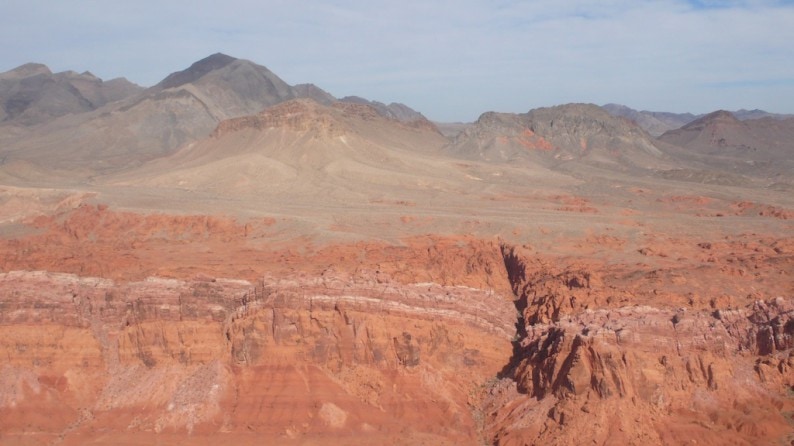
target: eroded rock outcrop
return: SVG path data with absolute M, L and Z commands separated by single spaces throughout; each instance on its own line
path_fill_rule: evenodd
M 262 243 L 283 224 L 274 218 L 240 222 L 226 217 L 143 215 L 113 211 L 104 206 L 83 205 L 59 215 L 35 218 L 36 233 L 0 242 L 0 358 L 0 443 L 81 444 L 105 434 L 128 444 L 187 443 L 325 442 L 348 444 L 583 444 L 682 444 L 745 444 L 790 441 L 792 358 L 792 241 L 785 237 L 751 235 L 708 239 L 642 239 L 631 251 L 641 263 L 617 262 L 613 258 L 552 256 L 535 251 L 531 245 L 513 246 L 470 237 L 410 237 L 395 244 L 364 242 L 312 246 L 304 240 Z M 626 242 L 602 233 L 572 243 L 571 248 L 583 252 L 595 244 L 623 251 Z
M 208 436 L 224 434 L 226 439 L 252 432 L 270 439 L 323 435 L 412 442 L 417 437 L 465 443 L 477 437 L 477 426 L 470 410 L 470 394 L 489 376 L 495 375 L 509 351 L 515 313 L 509 298 L 491 290 L 428 283 L 400 284 L 383 273 L 361 271 L 356 276 L 330 272 L 322 276 L 266 277 L 254 284 L 244 280 L 204 279 L 189 281 L 156 278 L 127 283 L 46 272 L 13 272 L 0 274 L 0 353 L 7 359 L 0 372 L 0 430 L 10 439 L 31 435 L 75 440 L 99 428 L 125 432 L 141 441 L 151 435 L 185 431 Z
M 508 269 L 521 299 L 518 304 L 523 316 L 518 320 L 526 335 L 515 343 L 513 359 L 502 375 L 508 378 L 494 384 L 485 398 L 486 428 L 496 444 L 660 444 L 755 444 L 759 441 L 792 441 L 791 412 L 794 406 L 790 393 L 794 385 L 794 301 L 783 296 L 753 302 L 735 309 L 687 308 L 661 303 L 654 306 L 636 304 L 631 286 L 618 291 L 602 280 L 597 272 L 578 268 L 535 270 L 536 264 L 513 249 L 505 249 Z
M 337 101 L 325 106 L 311 99 L 294 99 L 267 108 L 255 115 L 244 116 L 221 121 L 213 132 L 211 137 L 218 138 L 227 134 L 247 129 L 261 130 L 275 128 L 287 129 L 298 132 L 313 130 L 326 137 L 334 137 L 343 135 L 350 130 L 350 122 L 367 122 L 376 121 L 387 122 L 394 126 L 428 131 L 435 133 L 439 133 L 435 125 L 423 117 L 404 120 L 385 114 L 369 104 L 361 103 Z

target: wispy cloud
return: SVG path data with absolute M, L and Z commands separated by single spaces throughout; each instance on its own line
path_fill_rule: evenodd
M 89 70 L 105 78 L 123 75 L 148 86 L 216 50 L 264 64 L 291 83 L 313 82 L 338 96 L 356 94 L 384 101 L 401 101 L 434 118 L 470 120 L 485 110 L 524 111 L 534 107 L 572 101 L 624 103 L 637 108 L 701 112 L 719 108 L 765 108 L 773 111 L 794 112 L 794 88 L 789 83 L 741 84 L 749 79 L 791 79 L 794 75 L 794 1 L 627 0 L 525 1 L 487 1 L 483 0 L 375 2 L 353 0 L 321 1 L 178 1 L 99 2 L 89 5 L 81 1 L 6 0 L 0 20 L 0 71 L 30 61 L 40 61 L 56 69 Z

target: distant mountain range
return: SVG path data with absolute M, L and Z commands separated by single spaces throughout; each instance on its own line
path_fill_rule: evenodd
M 751 172 L 757 175 L 773 178 L 781 175 L 794 173 L 794 117 L 783 118 L 778 115 L 766 116 L 762 118 L 740 120 L 735 113 L 724 111 L 717 111 L 701 117 L 677 129 L 666 132 L 658 138 L 673 147 L 679 147 L 686 150 L 675 150 L 675 154 L 681 158 L 698 160 L 702 163 L 734 172 Z
M 601 108 L 591 104 L 569 104 L 553 107 L 534 109 L 525 114 L 485 113 L 473 124 L 454 137 L 450 145 L 452 151 L 467 157 L 502 162 L 528 162 L 554 166 L 569 162 L 575 162 L 608 166 L 621 169 L 643 166 L 649 168 L 658 168 L 665 163 L 665 157 L 652 137 L 634 123 L 612 116 Z
M 387 104 L 354 96 L 338 99 L 313 84 L 290 85 L 262 65 L 218 53 L 207 57 L 145 89 L 122 79 L 103 81 L 88 73 L 52 73 L 45 65 L 27 64 L 0 75 L 0 176 L 21 181 L 45 182 L 57 176 L 78 182 L 110 173 L 131 182 L 126 172 L 136 172 L 153 184 L 168 183 L 169 168 L 191 173 L 190 177 L 202 184 L 197 164 L 204 160 L 215 166 L 212 176 L 235 167 L 227 155 L 239 149 L 217 142 L 221 140 L 247 147 L 237 158 L 245 161 L 249 174 L 233 184 L 247 184 L 260 176 L 249 169 L 256 164 L 292 179 L 302 168 L 332 169 L 334 152 L 346 163 L 343 177 L 359 169 L 362 177 L 372 178 L 380 168 L 410 176 L 421 170 L 421 162 L 391 163 L 397 152 L 413 156 L 438 155 L 463 160 L 569 172 L 598 170 L 680 178 L 687 181 L 707 181 L 715 175 L 701 173 L 713 168 L 722 170 L 718 181 L 731 183 L 743 175 L 779 179 L 793 176 L 794 118 L 760 111 L 717 112 L 705 115 L 639 111 L 620 105 L 569 104 L 537 109 L 522 114 L 486 112 L 473 124 L 434 124 L 405 104 Z M 240 126 L 248 128 L 244 141 L 222 135 Z M 193 146 L 202 147 L 201 157 L 190 151 Z M 310 158 L 323 155 L 319 168 Z M 290 150 L 287 159 L 273 150 Z M 158 173 L 145 172 L 146 166 L 155 166 Z M 225 178 L 240 176 L 229 173 Z M 291 158 L 296 153 L 304 158 Z
M 689 113 L 672 113 L 668 112 L 640 111 L 633 109 L 623 105 L 611 103 L 601 106 L 607 111 L 614 116 L 626 118 L 636 122 L 641 127 L 653 136 L 659 136 L 668 131 L 677 129 L 699 118 L 706 116 L 706 114 L 696 115 Z M 794 117 L 794 115 L 770 113 L 762 110 L 742 110 L 728 112 L 739 120 L 747 120 L 758 119 L 767 117 L 775 119 L 785 119 Z
M 30 63 L 4 73 L 0 73 L 0 123 L 13 123 L 25 126 L 39 124 L 67 114 L 81 113 L 94 110 L 108 103 L 120 100 L 140 92 L 143 88 L 122 78 L 115 79 L 105 82 L 88 72 L 80 74 L 72 71 L 53 73 L 44 65 Z
M 257 113 L 270 106 L 292 99 L 308 98 L 323 104 L 330 104 L 337 99 L 317 86 L 309 84 L 291 86 L 266 68 L 249 61 L 218 53 L 196 62 L 186 69 L 171 74 L 151 88 L 143 89 L 120 80 L 104 83 L 93 76 L 64 73 L 53 75 L 42 65 L 26 65 L 2 74 L 1 95 L 5 119 L 2 124 L 38 125 L 34 129 L 8 131 L 13 137 L 0 138 L 0 154 L 7 162 L 22 162 L 72 171 L 103 172 L 136 165 L 150 159 L 169 154 L 182 145 L 208 135 L 223 120 Z M 372 103 L 381 113 L 407 120 L 424 118 L 420 114 L 403 105 Z M 92 79 L 97 87 L 91 90 L 81 87 Z M 85 96 L 104 99 L 90 102 Z M 82 90 L 92 94 L 79 95 Z M 347 99 L 353 101 L 367 101 L 362 99 Z
M 407 188 L 424 178 L 432 178 L 448 168 L 426 156 L 438 152 L 446 139 L 432 126 L 419 126 L 380 115 L 374 106 L 339 100 L 325 106 L 311 98 L 289 100 L 270 107 L 257 114 L 222 121 L 211 135 L 179 149 L 173 155 L 155 160 L 140 167 L 109 177 L 106 181 L 116 185 L 141 185 L 191 190 L 210 190 L 233 196 L 263 196 L 276 193 L 283 197 L 304 195 L 323 196 L 333 184 L 349 191 L 359 189 L 365 185 L 368 193 L 382 188 L 385 195 L 390 190 Z

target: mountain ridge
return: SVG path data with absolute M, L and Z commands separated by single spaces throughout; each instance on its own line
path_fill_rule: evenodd
M 41 131 L 33 133 L 22 133 L 18 138 L 9 133 L 9 141 L 0 146 L 0 155 L 4 155 L 8 161 L 32 162 L 45 168 L 49 166 L 86 168 L 90 171 L 107 172 L 139 164 L 153 158 L 170 154 L 182 145 L 209 135 L 221 121 L 236 117 L 253 115 L 269 107 L 285 101 L 305 97 L 328 105 L 337 100 L 331 94 L 312 84 L 289 85 L 265 67 L 244 59 L 239 59 L 220 53 L 216 53 L 194 63 L 188 68 L 170 74 L 154 86 L 100 108 L 82 107 L 86 113 L 71 113 L 67 116 L 57 116 L 45 122 Z M 386 106 L 376 108 L 382 115 L 394 117 L 417 116 L 416 125 L 436 128 L 421 115 L 406 106 L 399 106 L 399 114 Z M 34 64 L 20 69 L 6 77 L 16 77 L 20 72 L 46 72 L 47 68 Z M 68 73 L 68 77 L 83 76 Z
M 625 117 L 634 121 L 653 136 L 657 137 L 662 135 L 666 131 L 677 129 L 695 120 L 704 117 L 710 113 L 699 114 L 663 112 L 657 111 L 637 110 L 624 105 L 612 103 L 601 106 L 611 114 L 615 116 Z M 792 114 L 783 114 L 773 113 L 758 109 L 751 110 L 741 109 L 734 111 L 726 111 L 738 119 L 743 120 L 759 119 L 767 117 L 780 120 L 794 117 Z
M 238 59 L 222 53 L 215 53 L 194 63 L 189 67 L 183 70 L 172 73 L 154 86 L 162 89 L 175 88 L 185 84 L 194 82 L 210 72 L 224 67 Z
M 740 120 L 733 113 L 723 110 L 719 110 L 701 117 L 687 124 L 679 129 L 669 131 L 659 137 L 660 140 L 705 153 L 723 153 L 727 151 L 736 156 L 744 156 L 733 149 L 738 149 L 746 155 L 748 151 L 757 154 L 763 153 L 776 158 L 784 159 L 789 157 L 794 150 L 794 118 L 780 119 L 766 117 L 758 119 Z
M 134 84 L 123 78 L 117 78 L 105 81 L 88 72 L 80 73 L 69 71 L 54 73 L 44 64 L 30 63 L 0 74 L 0 124 L 15 124 L 25 126 L 33 126 L 45 123 L 62 116 L 82 113 L 95 110 L 107 104 L 118 101 L 142 91 L 143 87 Z
M 81 74 L 71 71 L 53 74 L 42 64 L 27 64 L 0 75 L 3 85 L 23 79 L 52 78 L 67 85 L 76 111 L 43 118 L 35 130 L 5 126 L 9 130 L 0 137 L 0 154 L 5 163 L 5 170 L 19 177 L 41 178 L 48 171 L 58 170 L 78 181 L 82 178 L 134 168 L 154 159 L 170 155 L 183 146 L 201 140 L 214 132 L 224 121 L 234 118 L 250 119 L 268 108 L 295 99 L 310 98 L 320 104 L 365 104 L 379 116 L 440 134 L 442 129 L 405 104 L 385 103 L 354 96 L 339 99 L 313 84 L 290 85 L 264 66 L 221 53 L 215 53 L 165 77 L 156 85 L 98 107 L 92 105 L 103 100 L 90 87 L 101 81 L 88 71 Z M 592 104 L 564 104 L 559 106 L 537 108 L 521 114 L 486 112 L 475 123 L 441 127 L 448 138 L 444 151 L 451 157 L 495 163 L 519 162 L 526 167 L 568 169 L 575 165 L 606 170 L 648 172 L 691 169 L 685 164 L 692 162 L 699 170 L 708 169 L 710 152 L 690 153 L 678 147 L 687 144 L 672 137 L 653 138 L 637 120 L 623 115 L 636 111 L 614 104 L 599 107 Z M 648 112 L 657 121 L 694 118 L 694 115 Z M 748 170 L 763 175 L 762 170 L 733 163 L 730 168 L 731 175 Z M 774 124 L 768 124 L 766 132 L 786 134 Z M 746 109 L 741 116 L 758 116 L 764 112 Z M 717 160 L 716 168 L 725 169 L 724 160 Z M 125 81 L 110 80 L 103 84 L 111 85 Z M 758 141 L 767 141 L 757 134 L 752 134 Z M 770 159 L 762 157 L 761 163 L 771 163 Z M 8 110 L 3 111 L 8 125 Z
M 448 147 L 451 152 L 470 158 L 507 162 L 535 163 L 551 167 L 573 162 L 614 167 L 620 169 L 641 167 L 656 168 L 669 163 L 664 154 L 657 146 L 653 138 L 631 121 L 615 117 L 593 104 L 565 104 L 560 106 L 537 108 L 521 114 L 487 112 L 481 115 L 478 121 L 453 137 Z

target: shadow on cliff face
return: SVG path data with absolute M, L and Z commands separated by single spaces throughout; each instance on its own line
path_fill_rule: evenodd
M 494 444 L 579 444 L 590 441 L 600 444 L 681 444 L 692 441 L 701 444 L 755 444 L 774 441 L 787 445 L 791 440 L 791 393 L 794 362 L 794 311 L 791 299 L 781 296 L 754 299 L 735 308 L 698 307 L 690 302 L 686 307 L 655 290 L 675 289 L 675 281 L 658 281 L 658 271 L 651 271 L 638 278 L 638 271 L 631 268 L 620 270 L 578 260 L 549 261 L 518 246 L 499 245 L 517 313 L 511 355 L 485 393 L 483 433 Z M 709 288 L 700 288 L 706 302 L 715 292 Z M 643 289 L 651 282 L 655 288 L 650 294 Z M 715 280 L 730 280 L 720 273 Z
M 507 378 L 515 379 L 514 372 L 516 367 L 522 359 L 522 341 L 527 337 L 526 324 L 524 316 L 524 312 L 527 306 L 526 288 L 521 288 L 526 280 L 526 266 L 524 262 L 516 252 L 515 247 L 509 246 L 501 243 L 500 248 L 508 278 L 510 284 L 514 295 L 514 304 L 516 308 L 516 333 L 512 342 L 513 351 L 509 361 L 497 375 L 498 379 Z

